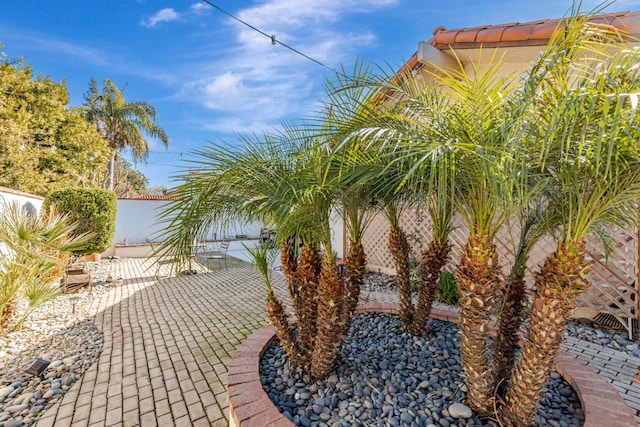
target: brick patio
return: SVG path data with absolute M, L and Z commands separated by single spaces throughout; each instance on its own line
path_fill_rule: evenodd
M 44 413 L 36 427 L 57 426 L 228 426 L 227 373 L 232 353 L 246 337 L 267 323 L 264 288 L 259 275 L 247 265 L 190 276 L 155 277 L 155 269 L 146 269 L 143 259 L 123 259 L 112 262 L 112 276 L 124 278 L 122 286 L 115 286 L 94 302 L 95 324 L 104 332 L 104 351 L 100 358 L 54 407 Z M 566 350 L 589 365 L 608 379 L 636 413 L 640 422 L 640 387 L 631 380 L 640 361 L 598 346 L 570 339 L 565 346 Z M 286 287 L 280 275 L 275 273 L 274 280 L 276 295 L 284 298 Z M 393 302 L 394 295 L 370 293 L 368 301 Z

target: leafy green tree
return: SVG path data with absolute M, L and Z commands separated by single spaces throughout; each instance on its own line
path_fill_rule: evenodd
M 90 187 L 94 185 L 108 158 L 108 150 L 100 134 L 86 122 L 79 110 L 67 107 L 68 99 L 67 88 L 64 82 L 60 83 L 53 82 L 49 77 L 38 76 L 34 78 L 32 69 L 21 61 L 11 61 L 5 58 L 0 63 L 0 91 L 2 95 L 0 102 L 0 185 L 44 196 L 48 190 L 72 186 Z
M 111 80 L 105 79 L 101 94 L 93 78 L 90 82 L 89 90 L 85 95 L 85 112 L 87 120 L 92 123 L 106 140 L 111 151 L 111 159 L 108 165 L 108 175 L 102 187 L 112 190 L 115 188 L 116 160 L 118 153 L 122 150 L 130 148 L 134 161 L 146 160 L 148 153 L 148 145 L 143 133 L 146 133 L 149 137 L 158 138 L 167 148 L 168 144 L 168 137 L 164 130 L 156 123 L 157 116 L 155 107 L 146 102 L 131 102 L 124 99 L 123 89 L 119 89 Z
M 115 180 L 114 191 L 118 197 L 130 197 L 148 193 L 148 178 L 134 167 L 122 157 L 118 156 L 116 163 L 116 172 L 114 175 Z

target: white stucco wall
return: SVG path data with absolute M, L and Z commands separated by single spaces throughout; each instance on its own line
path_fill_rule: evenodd
M 114 255 L 114 245 L 146 245 L 147 239 L 154 241 L 161 241 L 160 236 L 164 224 L 160 223 L 158 216 L 168 202 L 161 200 L 150 200 L 118 199 L 117 205 L 115 233 L 111 248 L 104 253 L 104 255 Z M 40 213 L 44 198 L 0 187 L 0 210 L 6 204 L 15 202 L 30 212 Z M 239 235 L 245 235 L 252 240 L 260 236 L 261 224 L 235 224 L 224 230 L 211 230 L 207 233 L 206 240 L 221 240 L 227 238 L 234 238 Z M 338 257 L 344 258 L 343 249 L 343 221 L 335 212 L 331 217 L 333 248 L 337 253 Z M 241 242 L 232 242 L 229 251 L 239 253 L 245 252 Z M 147 248 L 145 247 L 139 250 L 142 256 L 146 256 Z
M 38 213 L 41 209 L 44 199 L 41 197 L 0 187 L 0 209 L 3 209 L 5 205 L 13 203 L 18 203 L 19 206 L 31 213 Z
M 113 244 L 140 244 L 145 243 L 147 239 L 155 241 L 154 236 L 158 235 L 162 227 L 158 222 L 158 214 L 162 211 L 163 207 L 167 202 L 155 200 L 139 200 L 119 199 L 117 202 L 115 234 L 114 235 Z
M 116 223 L 116 227 L 113 244 L 120 245 L 125 244 L 140 244 L 145 243 L 147 239 L 154 241 L 160 241 L 163 227 L 166 225 L 161 223 L 159 217 L 165 206 L 169 202 L 158 200 L 145 200 L 119 199 L 117 203 Z M 227 236 L 233 238 L 237 235 L 245 235 L 251 238 L 257 238 L 260 234 L 260 225 L 246 225 L 236 224 L 224 230 L 208 230 L 205 240 L 218 240 L 223 239 Z

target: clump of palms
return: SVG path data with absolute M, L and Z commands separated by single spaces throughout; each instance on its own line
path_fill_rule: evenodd
M 576 296 L 588 286 L 584 280 L 584 249 L 588 235 L 601 229 L 606 222 L 618 225 L 636 220 L 635 204 L 640 196 L 637 104 L 640 80 L 638 68 L 639 50 L 625 50 L 618 44 L 619 34 L 611 27 L 591 25 L 587 16 L 568 19 L 520 85 L 511 77 L 498 78 L 499 60 L 468 75 L 464 70 L 440 70 L 431 77 L 447 90 L 435 94 L 448 100 L 441 109 L 428 109 L 428 94 L 421 98 L 401 83 L 411 76 L 395 77 L 384 93 L 389 94 L 379 121 L 357 132 L 358 137 L 367 139 L 367 147 L 392 154 L 400 162 L 409 163 L 401 185 L 424 190 L 427 195 L 448 197 L 465 221 L 470 233 L 457 270 L 460 293 L 463 363 L 469 390 L 468 403 L 483 416 L 498 416 L 504 423 L 529 423 L 553 365 L 553 361 Z M 535 242 L 546 232 L 558 237 L 558 249 L 542 267 L 536 278 L 531 320 L 520 359 L 515 359 L 521 313 L 525 303 L 524 273 L 529 253 Z M 493 238 L 512 214 L 521 215 L 521 235 L 515 239 L 515 259 L 508 278 L 504 281 Z M 493 310 L 498 308 L 500 327 L 492 362 L 488 358 L 488 326 Z M 451 192 L 442 193 L 435 170 L 444 163 L 447 158 Z M 404 318 L 411 319 L 413 306 L 406 302 Z M 434 228 L 441 223 L 431 210 Z M 424 94 L 435 93 L 426 86 Z
M 69 251 L 81 249 L 89 240 L 90 235 L 71 236 L 77 226 L 53 211 L 32 215 L 15 203 L 4 206 L 0 220 L 0 241 L 4 247 L 3 255 L 0 261 L 0 332 L 8 328 L 19 329 L 26 318 L 42 304 L 54 298 L 61 292 L 60 283 L 62 272 L 69 258 Z M 18 300 L 22 295 L 29 302 L 24 313 L 17 313 Z
M 347 183 L 344 165 L 336 159 L 346 159 L 334 150 L 341 126 L 347 120 L 337 111 L 328 109 L 318 125 L 287 125 L 280 134 L 243 138 L 244 146 L 236 148 L 215 144 L 197 153 L 198 172 L 183 177 L 184 183 L 177 187 L 178 200 L 168 206 L 163 215 L 167 224 L 163 252 L 179 261 L 190 256 L 190 241 L 208 229 L 218 227 L 223 229 L 232 222 L 240 221 L 267 224 L 276 230 L 276 242 L 281 252 L 281 261 L 296 322 L 296 335 L 283 305 L 272 290 L 269 279 L 265 277 L 268 313 L 278 336 L 291 362 L 306 369 L 318 378 L 326 377 L 332 369 L 351 321 L 364 275 L 365 256 L 361 241 L 366 223 L 366 203 L 361 203 L 360 186 Z M 349 234 L 350 245 L 346 260 L 346 274 L 340 275 L 331 235 L 330 218 L 334 211 L 343 215 Z M 264 258 L 264 249 L 253 252 L 256 260 Z
M 494 57 L 488 66 L 475 69 L 468 75 L 464 70 L 438 70 L 432 77 L 442 89 L 416 83 L 410 75 L 378 78 L 371 76 L 343 81 L 328 96 L 331 105 L 318 127 L 288 127 L 281 135 L 246 139 L 244 147 L 233 149 L 219 144 L 200 152 L 200 172 L 186 176 L 178 191 L 181 196 L 166 212 L 168 244 L 165 249 L 177 259 L 189 257 L 192 240 L 207 228 L 245 219 L 275 226 L 283 267 L 297 323 L 297 336 L 266 278 L 268 312 L 290 360 L 320 377 L 326 376 L 335 361 L 354 308 L 365 260 L 361 242 L 369 199 L 384 207 L 393 228 L 390 240 L 399 275 L 406 273 L 408 286 L 409 249 L 400 227 L 401 210 L 420 199 L 430 211 L 434 233 L 420 264 L 422 276 L 416 309 L 406 287 L 401 285 L 402 316 L 406 329 L 423 334 L 436 286 L 450 252 L 448 237 L 455 208 L 470 232 L 456 271 L 460 293 L 462 362 L 467 381 L 469 405 L 482 415 L 512 425 L 529 424 L 548 377 L 576 296 L 586 289 L 584 251 L 587 237 L 608 223 L 619 225 L 636 220 L 636 204 L 640 194 L 640 128 L 636 111 L 640 88 L 640 50 L 622 51 L 611 28 L 587 24 L 589 17 L 569 18 L 519 85 L 513 76 L 498 77 L 500 62 Z M 549 257 L 537 274 L 529 326 L 520 357 L 516 359 L 521 314 L 525 298 L 524 273 L 532 246 L 546 232 L 558 237 L 557 251 Z M 328 221 L 333 208 L 343 212 L 351 240 L 346 279 L 338 274 Z M 521 215 L 521 233 L 515 240 L 515 260 L 505 281 L 493 238 L 512 215 Z M 489 321 L 497 308 L 500 325 L 492 362 L 489 357 Z

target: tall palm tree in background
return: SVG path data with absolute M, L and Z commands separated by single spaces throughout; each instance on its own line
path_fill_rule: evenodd
M 108 175 L 103 186 L 113 191 L 115 183 L 115 163 L 119 152 L 124 149 L 131 149 L 134 161 L 144 160 L 148 157 L 149 148 L 143 132 L 150 137 L 159 139 L 168 148 L 168 137 L 164 130 L 156 123 L 156 109 L 150 104 L 146 102 L 130 102 L 124 98 L 123 89 L 119 89 L 111 80 L 105 78 L 102 93 L 98 90 L 95 80 L 91 79 L 89 91 L 85 96 L 85 113 L 88 121 L 94 124 L 100 133 L 107 141 L 112 154 L 108 167 Z
M 590 24 L 587 16 L 569 20 L 564 31 L 557 32 L 541 62 L 534 67 L 525 82 L 522 101 L 531 107 L 529 142 L 534 153 L 538 153 L 537 166 L 548 178 L 545 195 L 549 223 L 555 226 L 559 237 L 556 251 L 547 258 L 535 279 L 534 297 L 529 326 L 520 357 L 515 366 L 502 412 L 504 419 L 515 425 L 530 422 L 552 368 L 555 355 L 563 338 L 563 332 L 578 295 L 589 287 L 584 278 L 586 238 L 590 235 L 599 234 L 606 246 L 606 235 L 601 234 L 606 224 L 624 226 L 637 220 L 637 203 L 640 198 L 640 120 L 636 110 L 640 92 L 640 51 L 627 49 L 619 43 L 623 40 L 614 29 L 606 26 Z

